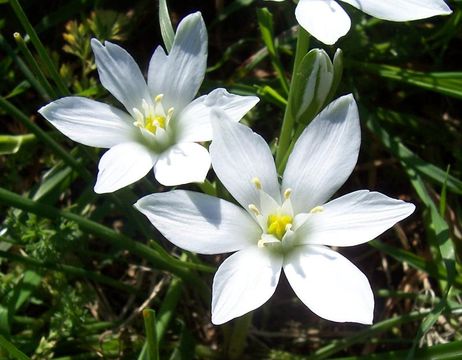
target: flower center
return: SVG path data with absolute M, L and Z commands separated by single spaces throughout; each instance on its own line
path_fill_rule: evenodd
M 270 214 L 267 218 L 267 233 L 273 235 L 281 241 L 285 234 L 287 229 L 291 227 L 293 219 L 292 216 L 281 214 Z
M 142 105 L 142 109 L 132 108 L 135 115 L 135 120 L 134 125 L 140 128 L 143 128 L 155 135 L 159 128 L 165 130 L 169 122 L 173 115 L 174 109 L 173 107 L 165 111 L 163 104 L 162 105 L 163 94 L 158 94 L 154 99 L 154 104 L 149 103 L 143 98 Z
M 259 206 L 253 204 L 249 204 L 248 209 L 252 212 L 263 231 L 262 237 L 258 242 L 258 246 L 261 247 L 280 245 L 282 240 L 288 231 L 292 228 L 293 218 L 293 211 L 290 199 L 291 189 L 286 189 L 283 194 L 284 199 L 282 205 L 263 190 L 263 186 L 259 178 L 256 177 L 250 180 L 259 193 L 260 197 Z

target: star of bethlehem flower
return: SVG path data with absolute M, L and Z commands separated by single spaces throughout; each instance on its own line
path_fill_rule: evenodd
M 135 205 L 167 239 L 179 247 L 199 254 L 215 254 L 233 252 L 219 267 L 213 281 L 212 310 L 212 322 L 219 325 L 263 305 L 274 293 L 282 270 L 299 299 L 319 316 L 332 321 L 371 324 L 373 319 L 374 300 L 372 291 L 366 276 L 348 260 L 328 246 L 352 246 L 369 241 L 412 213 L 415 207 L 410 203 L 390 198 L 380 193 L 361 190 L 328 201 L 350 175 L 356 163 L 360 145 L 360 126 L 356 104 L 351 94 L 335 100 L 313 120 L 298 139 L 290 156 L 280 184 L 271 152 L 265 141 L 246 126 L 230 121 L 222 111 L 216 111 L 218 119 L 213 120 L 214 139 L 210 147 L 213 168 L 219 179 L 242 207 L 218 198 L 194 192 L 180 190 L 149 195 L 139 200 Z
M 82 97 L 72 96 L 57 100 L 41 108 L 39 112 L 60 131 L 73 140 L 86 145 L 110 149 L 103 155 L 99 163 L 99 171 L 95 188 L 96 193 L 113 192 L 142 178 L 153 168 L 157 181 L 168 186 L 203 181 L 210 167 L 210 156 L 206 148 L 196 142 L 212 140 L 212 129 L 210 119 L 210 108 L 219 107 L 234 121 L 238 121 L 258 102 L 258 98 L 251 96 L 239 96 L 228 93 L 225 89 L 215 89 L 209 94 L 193 100 L 205 76 L 207 53 L 207 32 L 201 14 L 197 12 L 184 18 L 178 26 L 171 51 L 167 56 L 161 46 L 157 47 L 150 61 L 146 82 L 138 66 L 129 53 L 117 45 L 109 42 L 102 44 L 94 38 L 91 42 L 101 83 L 126 108 L 125 112 L 113 106 Z
M 320 41 L 328 45 L 332 45 L 349 31 L 351 24 L 349 16 L 335 0 L 300 0 L 295 11 L 295 15 L 298 22 L 303 28 Z M 366 13 L 367 14 L 380 19 L 400 22 L 427 18 L 438 15 L 449 15 L 452 11 L 443 0 L 340 0 Z M 269 1 L 285 1 L 283 0 L 266 0 Z

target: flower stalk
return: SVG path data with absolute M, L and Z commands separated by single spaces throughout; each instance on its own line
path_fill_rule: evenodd
M 20 4 L 18 0 L 10 0 L 9 2 L 18 19 L 24 28 L 36 50 L 39 56 L 46 67 L 51 77 L 57 86 L 59 95 L 69 95 L 70 93 L 69 89 L 65 86 L 64 82 L 54 64 L 47 51 L 40 40 L 34 28 L 31 24 Z
M 291 110 L 290 110 L 294 95 L 293 85 L 294 79 L 297 75 L 298 68 L 302 60 L 308 51 L 310 40 L 310 35 L 301 27 L 299 27 L 298 32 L 296 49 L 292 77 L 290 82 L 288 99 L 284 114 L 276 155 L 276 165 L 278 169 L 288 151 L 292 137 L 294 124 L 294 118 Z M 281 172 L 284 169 L 280 169 Z

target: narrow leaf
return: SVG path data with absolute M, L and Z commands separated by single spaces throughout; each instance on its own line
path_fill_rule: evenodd
M 168 9 L 167 4 L 167 0 L 159 0 L 159 21 L 161 33 L 167 52 L 170 52 L 173 44 L 175 34 L 173 28 L 170 18 Z

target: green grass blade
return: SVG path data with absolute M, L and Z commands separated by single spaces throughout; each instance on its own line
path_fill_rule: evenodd
M 28 65 L 32 72 L 37 78 L 43 88 L 45 89 L 47 96 L 46 100 L 49 101 L 54 98 L 56 98 L 56 94 L 54 90 L 46 78 L 40 67 L 27 46 L 27 45 L 23 38 L 20 34 L 16 32 L 13 36 L 19 48 L 28 64 Z
M 159 21 L 161 33 L 167 52 L 168 53 L 171 49 L 173 45 L 175 33 L 172 26 L 166 0 L 159 0 Z
M 143 316 L 146 335 L 147 351 L 147 360 L 159 360 L 159 351 L 158 340 L 156 332 L 156 315 L 154 310 L 150 309 L 143 309 Z
M 390 135 L 385 129 L 381 127 L 375 115 L 369 114 L 365 117 L 367 126 L 381 141 L 390 153 L 421 175 L 427 179 L 441 186 L 446 183 L 447 190 L 457 194 L 462 194 L 462 181 L 450 175 L 447 176 L 446 172 L 440 168 L 423 160 L 406 147 L 402 143 L 399 139 Z
M 414 339 L 413 346 L 406 359 L 410 360 L 414 358 L 415 352 L 420 339 L 428 332 L 438 319 L 447 306 L 447 298 L 453 283 L 456 275 L 455 258 L 455 250 L 451 239 L 449 236 L 449 226 L 441 215 L 438 208 L 429 195 L 421 178 L 411 169 L 407 169 L 411 182 L 420 198 L 427 208 L 425 220 L 430 247 L 432 248 L 434 256 L 434 260 L 440 262 L 446 269 L 448 279 L 440 280 L 440 285 L 443 296 L 440 302 L 433 308 L 431 312 L 422 322 Z
M 64 96 L 70 94 L 52 60 L 48 52 L 43 45 L 33 27 L 29 21 L 18 0 L 10 0 L 9 2 L 18 19 L 28 35 L 38 54 L 49 73 L 49 74 L 57 86 L 59 95 Z
M 4 155 L 15 154 L 20 150 L 23 145 L 31 143 L 36 140 L 36 136 L 33 134 L 25 134 L 23 135 L 0 135 L 0 155 Z
M 408 70 L 394 66 L 366 63 L 361 62 L 353 65 L 364 71 L 378 75 L 385 78 L 401 82 L 439 93 L 457 98 L 462 100 L 462 72 L 421 72 L 410 70 Z
M 266 46 L 268 50 L 274 69 L 278 75 L 277 77 L 281 84 L 282 89 L 283 89 L 286 96 L 289 92 L 289 84 L 287 80 L 286 74 L 283 68 L 277 48 L 274 39 L 275 39 L 273 25 L 273 17 L 267 8 L 257 9 L 257 19 L 262 39 Z
M 27 80 L 41 96 L 44 99 L 48 99 L 49 95 L 45 89 L 41 84 L 36 78 L 35 74 L 33 74 L 29 68 L 19 56 L 17 56 L 15 52 L 5 40 L 2 34 L 0 32 L 0 46 L 16 64 L 24 76 Z
M 448 277 L 447 271 L 443 266 L 436 264 L 432 261 L 428 261 L 417 255 L 408 251 L 391 246 L 383 243 L 377 240 L 374 240 L 367 243 L 371 246 L 385 253 L 400 262 L 406 262 L 411 266 L 417 269 L 425 272 L 438 279 L 446 280 Z M 457 286 L 458 288 L 462 288 L 462 276 L 457 275 L 454 280 L 454 286 Z
M 195 342 L 194 338 L 188 328 L 182 320 L 176 320 L 180 325 L 180 339 L 178 344 L 172 352 L 168 360 L 192 360 L 196 357 L 200 358 L 200 354 L 196 354 L 195 347 Z
M 168 327 L 170 323 L 173 318 L 174 313 L 182 293 L 183 287 L 183 282 L 180 278 L 174 277 L 172 279 L 161 306 L 158 312 L 156 327 L 156 331 L 158 339 L 159 344 L 162 343 L 164 337 Z M 185 255 L 181 257 L 185 260 Z
M 0 348 L 2 348 L 11 355 L 14 359 L 19 360 L 29 360 L 31 359 L 22 352 L 13 344 L 4 337 L 4 336 L 0 335 Z

